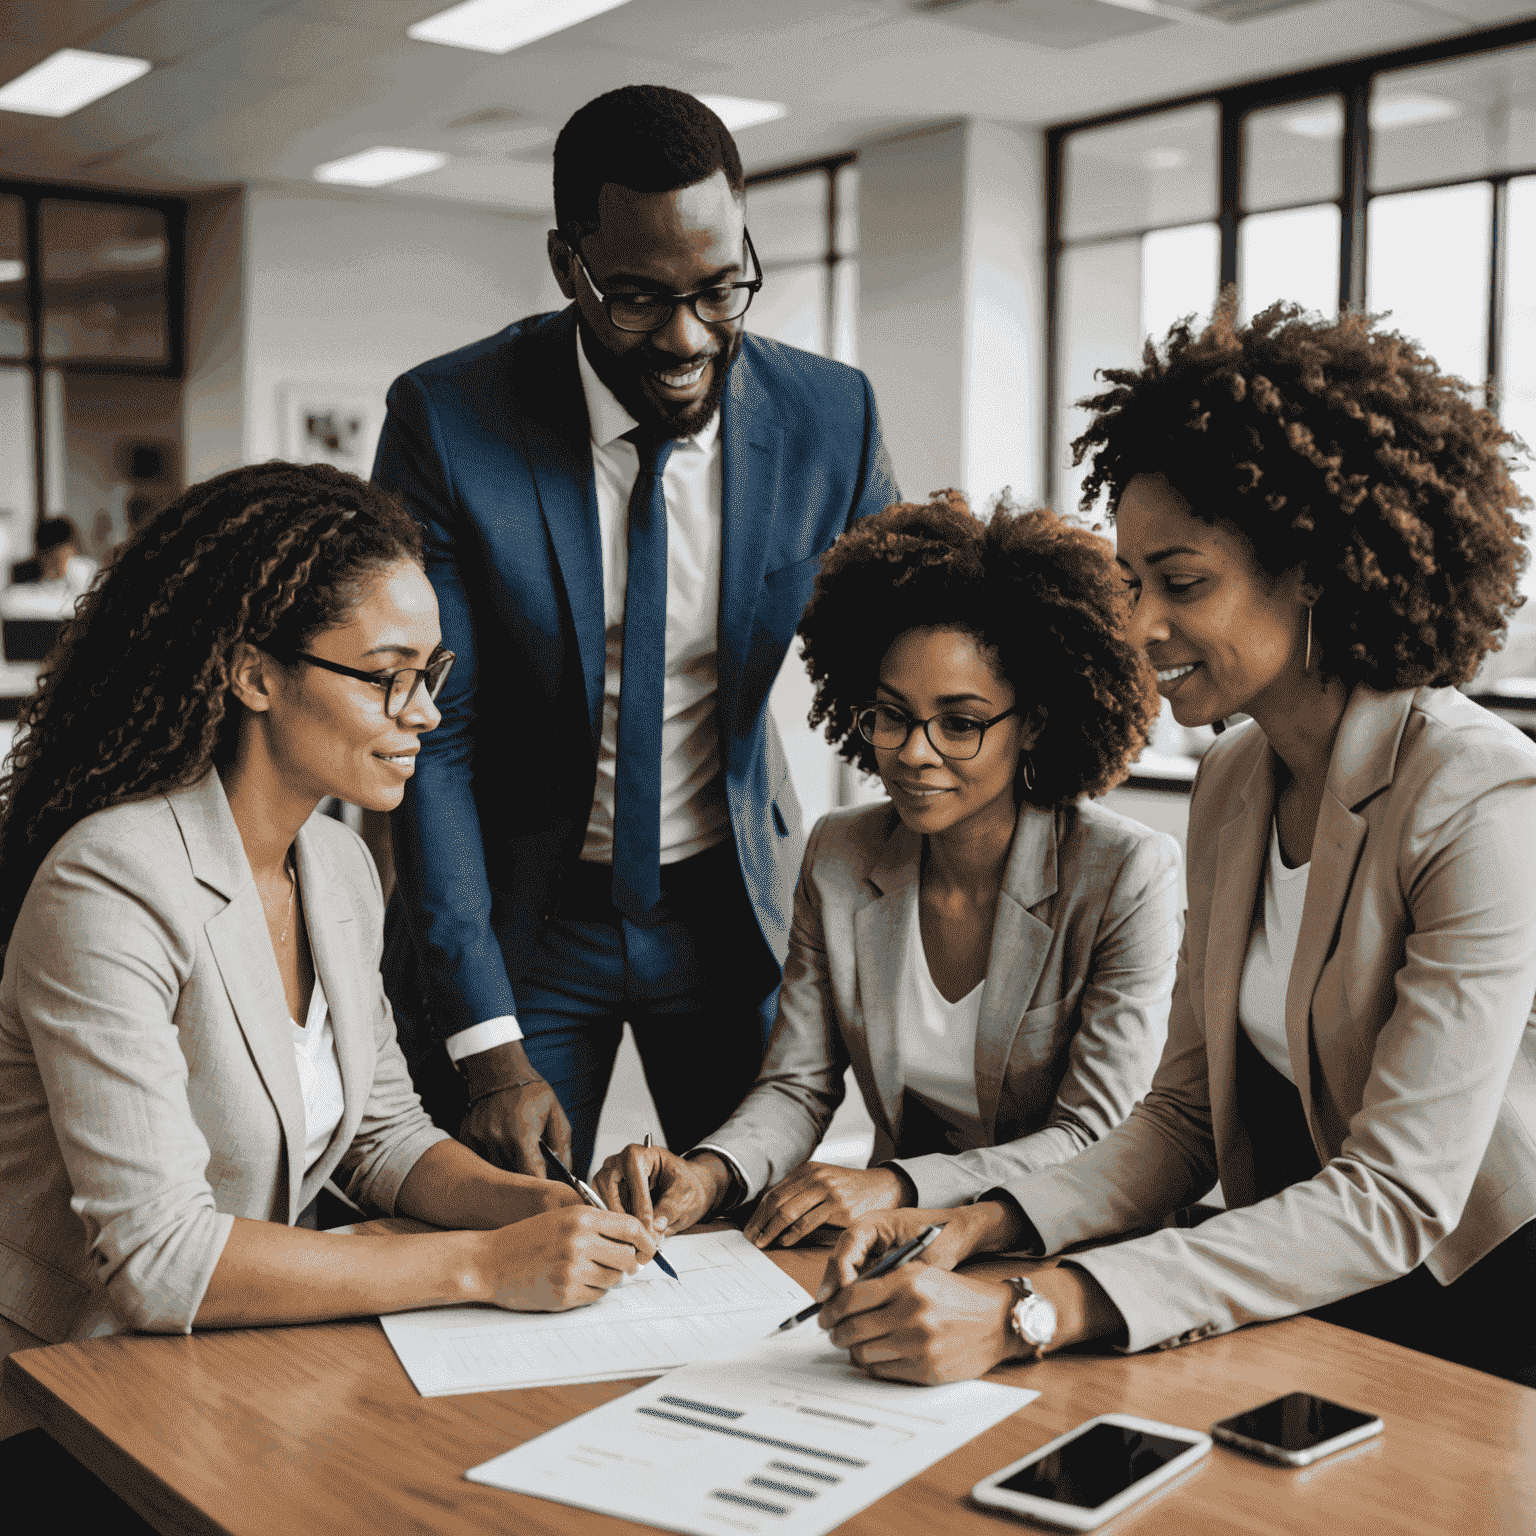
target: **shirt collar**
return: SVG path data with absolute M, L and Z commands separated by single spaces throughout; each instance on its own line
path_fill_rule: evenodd
M 637 422 L 598 375 L 587 356 L 578 326 L 575 339 L 578 367 L 589 420 L 591 441 L 596 447 L 605 448 L 637 427 Z M 720 414 L 718 407 L 709 422 L 697 432 L 678 440 L 678 447 L 694 446 L 706 450 L 712 449 L 719 432 Z

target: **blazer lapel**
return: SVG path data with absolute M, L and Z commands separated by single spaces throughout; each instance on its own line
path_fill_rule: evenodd
M 1025 803 L 1020 807 L 995 920 L 979 1016 L 975 1052 L 975 1066 L 979 1116 L 988 1142 L 994 1141 L 1000 1095 L 1015 1040 L 1047 958 L 1053 935 L 1051 926 L 1028 910 L 1058 892 L 1057 826 L 1053 812 Z
M 606 647 L 601 543 L 587 409 L 576 358 L 577 330 L 574 307 L 527 334 L 517 349 L 516 368 L 524 409 L 515 415 L 572 616 L 582 670 L 594 753 L 601 729 Z
M 778 489 L 783 453 L 783 429 L 774 400 L 759 384 L 744 351 L 733 365 L 721 407 L 722 491 L 722 544 L 718 634 L 718 672 L 723 744 L 734 712 L 754 610 L 762 584 L 778 511 Z
M 229 905 L 205 923 L 205 933 L 247 1048 L 279 1117 L 288 1154 L 289 1223 L 297 1216 L 305 1139 L 305 1115 L 288 1020 L 288 1010 L 261 903 L 218 774 L 212 770 L 198 785 L 167 797 L 178 822 L 196 878 L 227 898 Z
M 1236 1038 L 1238 996 L 1256 899 L 1267 853 L 1274 802 L 1273 755 L 1266 741 L 1254 726 L 1256 753 L 1254 765 L 1242 792 L 1242 807 L 1220 829 L 1216 872 L 1205 947 L 1204 1002 L 1211 1111 L 1224 1185 L 1229 1179 L 1228 1169 L 1244 1168 L 1247 1184 L 1252 1182 L 1251 1158 L 1236 1156 L 1242 1133 L 1236 1105 Z M 1252 1190 L 1227 1189 L 1229 1204 L 1249 1199 Z
M 902 970 L 903 944 L 919 893 L 921 838 L 895 818 L 895 827 L 881 855 L 866 877 L 880 895 L 854 914 L 855 966 L 869 1066 L 893 1145 L 899 1144 L 902 1103 L 902 1076 L 895 1011 Z

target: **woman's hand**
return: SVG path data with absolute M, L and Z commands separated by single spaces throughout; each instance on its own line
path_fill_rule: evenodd
M 481 1242 L 481 1299 L 511 1311 L 561 1311 L 591 1303 L 654 1257 L 655 1245 L 646 1227 L 632 1216 L 618 1212 L 599 1211 L 584 1204 L 536 1216 L 483 1235 Z
M 830 1296 L 836 1288 L 852 1285 L 860 1273 L 886 1252 L 916 1237 L 929 1225 L 941 1225 L 944 1229 L 919 1259 L 929 1267 L 951 1270 L 976 1253 L 1000 1250 L 1009 1246 L 1010 1212 L 999 1203 L 985 1202 L 971 1206 L 942 1209 L 911 1208 L 863 1216 L 854 1222 L 841 1237 L 829 1256 L 819 1297 Z
M 665 1149 L 631 1144 L 619 1153 L 609 1157 L 593 1180 L 595 1190 L 612 1210 L 626 1210 L 648 1226 L 654 1235 L 681 1232 L 707 1217 L 724 1196 L 731 1183 L 730 1171 L 717 1155 L 706 1152 L 694 1158 L 684 1158 Z
M 820 1226 L 845 1227 L 864 1214 L 905 1206 L 910 1198 L 908 1182 L 894 1169 L 882 1167 L 861 1170 L 808 1161 L 763 1195 L 743 1234 L 760 1248 L 777 1241 L 784 1246 L 792 1246 Z

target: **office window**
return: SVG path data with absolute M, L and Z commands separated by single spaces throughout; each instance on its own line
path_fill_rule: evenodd
M 45 198 L 40 207 L 44 355 L 51 359 L 127 361 L 164 365 L 169 361 L 167 274 L 168 250 L 165 215 L 157 209 Z
M 0 358 L 27 358 L 30 350 L 28 314 L 24 205 L 18 197 L 0 195 Z
M 1215 103 L 1203 103 L 1192 108 L 1140 117 L 1131 122 L 1076 134 L 1068 143 L 1064 174 L 1062 238 L 1069 241 L 1209 220 L 1216 215 L 1219 120 Z
M 1501 341 L 1503 389 L 1499 404 L 1503 421 L 1536 454 L 1536 281 L 1510 281 L 1506 286 Z M 1508 272 L 1536 273 L 1536 175 L 1513 179 L 1508 185 L 1507 212 Z M 1525 573 L 1523 588 L 1528 598 L 1536 598 L 1536 556 Z M 1536 468 L 1529 459 L 1521 481 L 1528 494 L 1536 495 Z

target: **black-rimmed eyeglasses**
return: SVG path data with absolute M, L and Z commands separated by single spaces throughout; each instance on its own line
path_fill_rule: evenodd
M 426 668 L 405 668 L 384 672 L 370 672 L 348 667 L 309 653 L 293 652 L 286 659 L 305 662 L 337 674 L 371 683 L 384 691 L 384 712 L 388 718 L 398 718 L 409 706 L 420 688 L 425 685 L 428 699 L 436 700 L 445 682 L 455 659 L 454 652 L 442 651 L 429 658 Z
M 594 296 L 602 306 L 611 324 L 624 332 L 643 333 L 659 330 L 670 322 L 678 304 L 686 303 L 702 324 L 717 324 L 736 320 L 745 314 L 753 298 L 763 285 L 763 273 L 749 234 L 743 229 L 745 251 L 750 256 L 755 276 L 752 280 L 712 286 L 686 294 L 672 294 L 643 292 L 606 295 L 598 288 L 579 251 L 580 235 L 573 230 L 562 232 L 562 236 L 585 276 Z
M 865 740 L 883 750 L 904 748 L 913 730 L 921 727 L 934 750 L 942 757 L 952 760 L 966 760 L 977 757 L 988 728 L 1017 713 L 1013 706 L 988 720 L 949 710 L 920 721 L 892 703 L 876 701 L 860 707 L 855 717 L 857 729 Z

